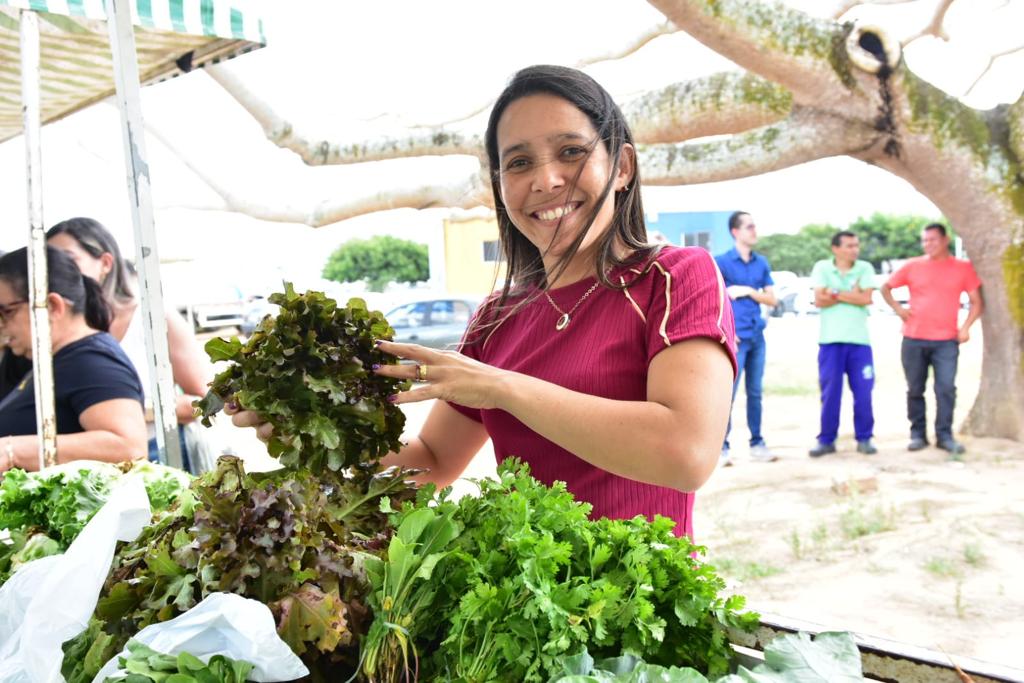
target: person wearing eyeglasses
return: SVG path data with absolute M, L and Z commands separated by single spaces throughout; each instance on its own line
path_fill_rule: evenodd
M 146 429 L 141 382 L 130 361 L 115 339 L 108 332 L 112 314 L 97 282 L 82 275 L 73 260 L 61 250 L 47 248 L 48 292 L 46 301 L 51 331 L 57 436 L 57 456 L 59 463 L 84 459 L 112 462 L 128 461 L 146 457 Z M 39 466 L 39 449 L 33 373 L 29 373 L 0 403 L 0 474 L 14 468 L 34 470 Z M 29 303 L 27 250 L 22 248 L 0 257 L 0 335 L 11 353 L 31 359 L 33 352 Z
M 27 372 L 31 370 L 32 366 L 31 360 L 15 355 L 6 346 L 0 337 L 0 401 L 21 382 Z M 0 250 L 0 258 L 7 252 Z
M 99 282 L 112 308 L 113 315 L 109 331 L 121 344 L 142 380 L 147 405 L 152 405 L 149 399 L 150 381 L 144 341 L 144 327 L 133 275 L 114 238 L 108 229 L 95 219 L 84 217 L 75 217 L 57 223 L 47 231 L 47 244 L 67 252 L 85 275 Z M 171 369 L 174 382 L 181 389 L 175 407 L 185 469 L 195 472 L 186 443 L 184 426 L 194 421 L 193 401 L 205 395 L 212 373 L 210 365 L 189 324 L 177 311 L 171 309 L 166 312 L 167 337 Z M 149 460 L 158 461 L 156 431 L 151 416 L 148 416 Z

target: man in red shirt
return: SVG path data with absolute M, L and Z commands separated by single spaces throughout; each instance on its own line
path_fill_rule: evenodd
M 908 385 L 908 418 L 911 424 L 911 439 L 907 449 L 914 451 L 927 447 L 925 389 L 929 367 L 933 370 L 937 411 L 935 425 L 936 445 L 957 459 L 966 449 L 953 438 L 952 424 L 956 393 L 955 380 L 960 344 L 969 340 L 969 328 L 982 314 L 981 282 L 969 261 L 954 258 L 949 252 L 949 238 L 944 224 L 933 223 L 925 227 L 922 233 L 922 248 L 925 256 L 912 259 L 895 272 L 881 288 L 881 295 L 903 321 L 902 362 Z M 907 285 L 910 292 L 910 308 L 904 307 L 893 298 L 891 289 Z M 968 292 L 970 310 L 963 324 L 958 325 L 961 292 Z

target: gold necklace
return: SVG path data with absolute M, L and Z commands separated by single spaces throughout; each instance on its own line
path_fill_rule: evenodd
M 562 331 L 567 327 L 571 319 L 571 316 L 575 311 L 583 302 L 599 285 L 599 281 L 597 281 L 585 292 L 568 313 L 563 311 L 554 301 L 546 289 L 544 293 L 550 303 L 561 316 L 557 320 L 555 327 L 556 331 Z

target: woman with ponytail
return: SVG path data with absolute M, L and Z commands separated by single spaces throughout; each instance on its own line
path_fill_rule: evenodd
M 119 341 L 142 380 L 147 405 L 151 405 L 149 369 L 145 354 L 144 331 L 139 299 L 136 295 L 135 277 L 111 232 L 100 222 L 88 217 L 75 217 L 58 222 L 47 231 L 47 244 L 62 250 L 72 257 L 82 273 L 100 283 L 107 298 L 111 303 L 113 315 L 109 332 Z M 175 406 L 185 468 L 193 472 L 184 434 L 184 427 L 195 420 L 192 402 L 206 394 L 208 382 L 212 379 L 212 369 L 188 322 L 176 311 L 171 308 L 166 311 L 167 338 L 170 364 L 174 382 L 181 390 Z M 158 458 L 156 431 L 151 420 L 148 424 L 149 458 L 155 462 Z
M 86 459 L 117 462 L 146 457 L 146 429 L 141 382 L 130 361 L 115 339 L 109 334 L 112 312 L 99 284 L 81 273 L 74 261 L 62 251 L 47 247 L 48 281 L 47 305 L 51 330 L 57 429 L 57 456 L 59 462 Z M 33 378 L 31 372 L 0 403 L 0 473 L 16 467 L 28 470 L 37 469 L 39 444 Z M 32 357 L 31 323 L 29 306 L 27 249 L 23 248 L 0 257 L 0 335 L 11 352 L 26 359 Z

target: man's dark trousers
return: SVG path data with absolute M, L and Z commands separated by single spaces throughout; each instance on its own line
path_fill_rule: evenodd
M 875 379 L 872 351 L 870 345 L 845 343 L 819 344 L 818 364 L 819 368 L 819 384 L 821 392 L 821 430 L 817 438 L 820 444 L 831 444 L 835 442 L 838 433 L 844 374 L 847 378 L 853 398 L 855 437 L 858 442 L 872 439 L 874 423 L 872 403 L 872 395 Z
M 953 440 L 952 425 L 956 394 L 955 380 L 959 353 L 959 344 L 956 339 L 939 341 L 915 339 L 905 337 L 902 343 L 901 356 L 908 387 L 907 396 L 908 418 L 911 424 L 911 438 L 926 440 L 926 405 L 924 395 L 929 366 L 933 369 L 936 406 L 935 434 L 937 443 Z

